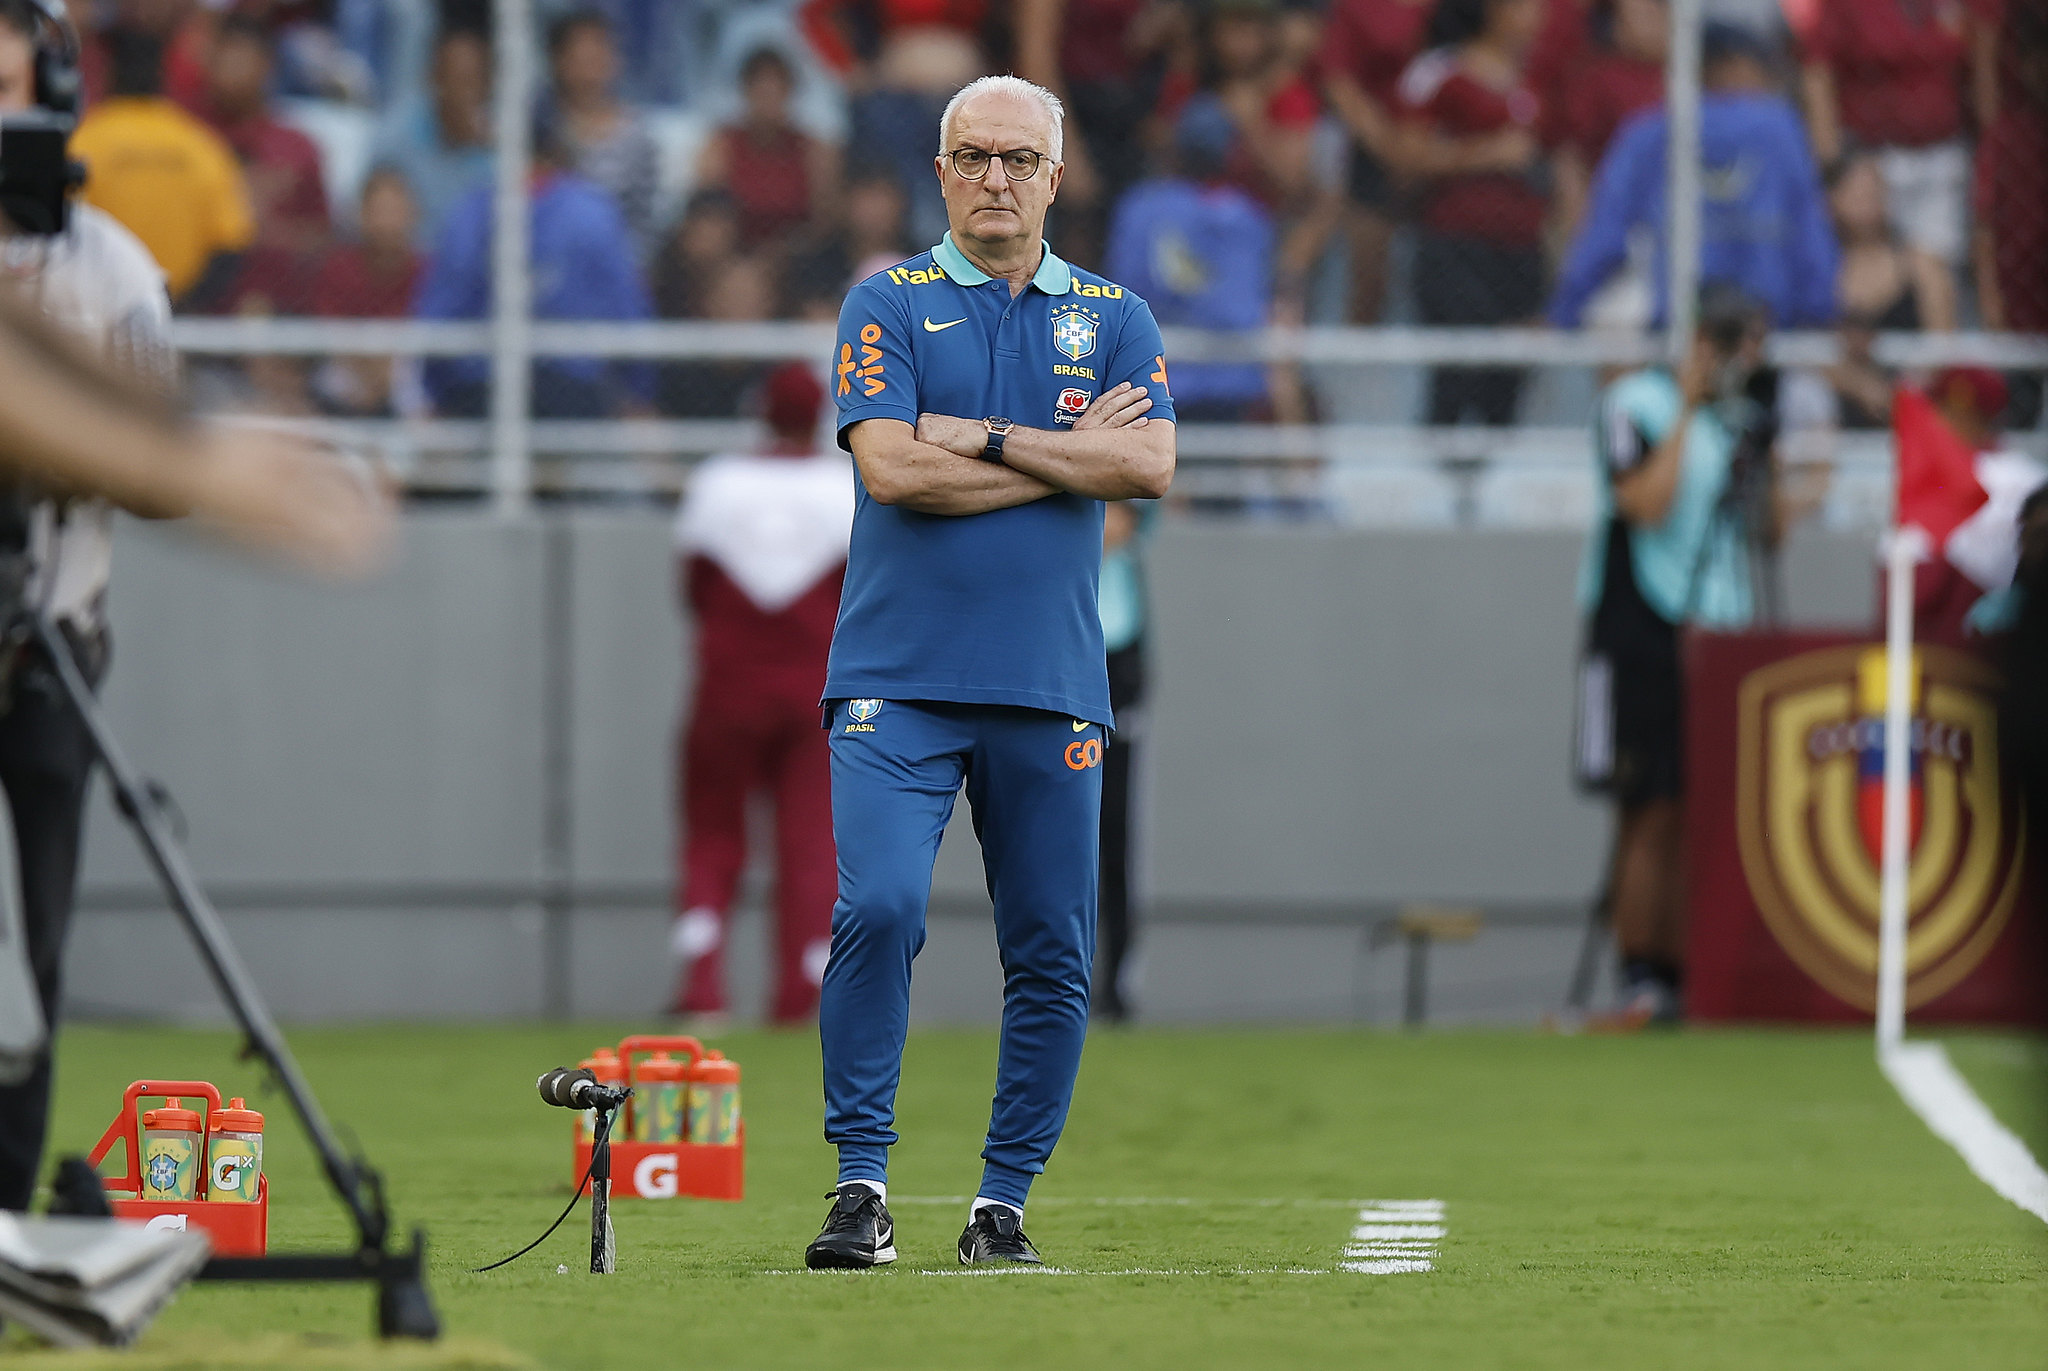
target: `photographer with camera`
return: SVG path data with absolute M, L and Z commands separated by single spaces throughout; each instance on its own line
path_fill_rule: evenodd
M 1823 488 L 1808 478 L 1797 491 L 1778 480 L 1775 372 L 1763 365 L 1768 316 L 1761 305 L 1735 287 L 1717 283 L 1702 290 L 1695 337 L 1679 369 L 1647 368 L 1618 377 L 1600 397 L 1595 436 L 1599 474 L 1596 517 L 1580 576 L 1579 599 L 1589 618 L 1580 682 L 1577 766 L 1580 783 L 1615 800 L 1617 823 L 1604 906 L 1622 956 L 1623 1022 L 1637 1026 L 1678 1017 L 1683 965 L 1683 696 L 1679 635 L 1684 628 L 1740 629 L 1756 621 L 1759 601 L 1775 606 L 1775 552 L 1786 526 L 1819 503 Z
M 87 786 L 93 755 L 83 722 L 64 694 L 26 616 L 39 611 L 58 623 L 87 677 L 97 684 L 109 656 L 103 605 L 110 563 L 110 509 L 104 500 L 54 493 L 17 475 L 0 476 L 0 786 L 10 807 L 27 956 L 45 1024 L 55 1022 L 61 962 L 74 896 Z M 76 44 L 56 0 L 0 0 L 0 267 L 24 303 L 108 365 L 170 392 L 176 364 L 169 336 L 170 308 L 161 273 L 143 244 L 107 214 L 68 198 L 77 177 L 65 149 L 77 105 Z M 0 1086 L 0 1209 L 25 1209 L 33 1191 L 47 1122 L 52 1070 L 47 1047 L 25 1081 Z

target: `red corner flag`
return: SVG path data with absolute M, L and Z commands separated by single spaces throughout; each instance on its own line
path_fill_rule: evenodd
M 1919 527 L 1927 534 L 1932 550 L 1940 553 L 1953 531 L 1987 501 L 1987 494 L 1977 478 L 1975 452 L 1947 425 L 1926 395 L 1915 389 L 1900 387 L 1894 397 L 1893 416 L 1897 473 L 1895 523 L 1898 528 Z

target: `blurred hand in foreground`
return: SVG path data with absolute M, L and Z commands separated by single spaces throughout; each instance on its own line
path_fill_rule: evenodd
M 380 564 L 393 538 L 395 503 L 391 489 L 364 463 L 349 460 L 300 435 L 258 428 L 221 426 L 199 431 L 189 507 L 193 516 L 241 542 L 282 555 L 315 572 L 330 576 L 360 576 Z

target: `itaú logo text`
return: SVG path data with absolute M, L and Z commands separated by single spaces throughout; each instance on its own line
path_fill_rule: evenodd
M 1069 744 L 1065 750 L 1065 763 L 1071 770 L 1079 771 L 1098 766 L 1102 759 L 1102 741 L 1096 737 L 1083 740 L 1077 740 Z

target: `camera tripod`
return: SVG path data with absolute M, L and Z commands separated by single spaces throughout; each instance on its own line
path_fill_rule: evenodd
M 170 796 L 159 783 L 140 779 L 121 753 L 66 637 L 44 612 L 29 611 L 17 632 L 41 646 L 68 700 L 86 726 L 94 755 L 108 775 L 117 809 L 133 829 L 245 1039 L 245 1054 L 263 1062 L 301 1121 L 330 1184 L 355 1224 L 358 1247 L 348 1254 L 306 1253 L 211 1259 L 198 1275 L 201 1280 L 318 1282 L 364 1280 L 377 1286 L 377 1331 L 381 1337 L 438 1338 L 439 1322 L 425 1285 L 424 1233 L 415 1228 L 409 1246 L 393 1248 L 382 1178 L 363 1158 L 348 1156 L 335 1135 L 212 904 L 191 869 L 166 813 Z

